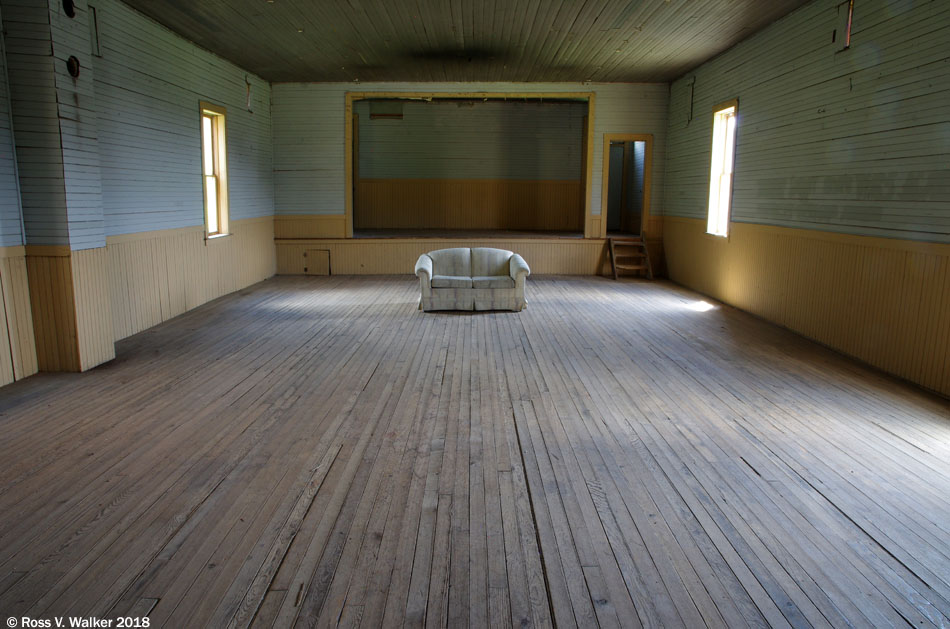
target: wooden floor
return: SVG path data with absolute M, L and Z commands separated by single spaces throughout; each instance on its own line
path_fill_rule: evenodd
M 427 314 L 417 311 L 418 287 L 414 278 L 275 278 L 214 302 L 119 343 L 115 361 L 85 374 L 40 375 L 0 389 L 0 615 L 50 618 L 55 615 L 134 616 L 149 613 L 152 627 L 286 627 L 291 625 L 432 626 L 947 626 L 950 615 L 950 404 L 730 308 L 704 309 L 701 297 L 665 283 L 584 278 L 530 278 L 524 313 Z

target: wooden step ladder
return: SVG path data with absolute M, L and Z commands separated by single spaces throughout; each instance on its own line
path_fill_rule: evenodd
M 643 272 L 648 279 L 653 279 L 652 269 L 646 243 L 641 236 L 627 236 L 623 237 L 608 237 L 610 256 L 614 280 L 618 279 L 619 271 L 630 271 Z

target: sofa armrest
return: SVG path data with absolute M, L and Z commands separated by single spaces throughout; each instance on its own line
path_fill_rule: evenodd
M 517 282 L 520 278 L 522 282 L 526 277 L 530 275 L 530 269 L 524 259 L 518 254 L 513 254 L 509 261 L 510 276 Z
M 428 286 L 431 284 L 431 280 L 433 273 L 433 263 L 431 258 L 426 254 L 422 254 L 418 259 L 415 268 L 415 274 L 422 280 L 424 285 Z

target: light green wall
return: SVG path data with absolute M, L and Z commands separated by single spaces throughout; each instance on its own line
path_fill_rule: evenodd
M 587 102 L 455 101 L 401 101 L 402 119 L 370 118 L 371 101 L 358 101 L 353 108 L 359 116 L 359 148 L 360 176 L 364 178 L 429 179 L 503 179 L 578 180 L 581 176 L 581 151 Z
M 10 121 L 10 94 L 8 89 L 6 59 L 5 51 L 0 50 L 0 247 L 23 245 L 20 202 L 15 163 L 13 136 Z
M 207 101 L 226 108 L 230 215 L 233 220 L 272 215 L 274 198 L 270 101 L 270 84 L 175 34 L 117 0 L 97 0 L 102 57 L 93 57 L 98 124 L 98 143 L 102 177 L 102 203 L 107 235 L 204 225 L 200 156 L 199 101 Z
M 593 92 L 595 96 L 592 192 L 593 213 L 600 213 L 604 133 L 654 134 L 653 178 L 653 207 L 657 206 L 663 185 L 669 89 L 667 84 L 501 83 L 279 83 L 272 86 L 276 214 L 344 214 L 345 92 L 463 92 L 522 93 Z
M 842 51 L 830 41 L 838 22 L 838 0 L 815 0 L 675 82 L 671 90 L 664 200 L 659 210 L 669 215 L 705 219 L 708 195 L 712 110 L 715 104 L 735 97 L 740 101 L 732 217 L 733 221 L 950 243 L 950 16 L 945 2 L 901 2 L 870 0 L 855 2 L 851 47 Z M 689 81 L 693 81 L 692 120 L 689 120 Z

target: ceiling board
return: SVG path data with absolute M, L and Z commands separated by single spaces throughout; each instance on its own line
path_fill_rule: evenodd
M 637 82 L 671 81 L 810 0 L 201 0 L 125 0 L 126 3 L 191 41 L 270 81 L 554 81 Z

